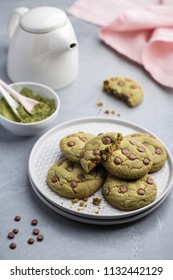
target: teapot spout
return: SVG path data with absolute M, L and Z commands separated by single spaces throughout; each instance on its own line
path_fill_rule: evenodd
M 77 47 L 78 45 L 77 41 L 75 37 L 76 36 L 68 36 L 70 37 L 60 34 L 56 34 L 56 36 L 52 36 L 52 37 L 49 42 L 49 50 L 52 52 L 56 52 L 71 51 Z M 69 38 L 72 37 L 74 38 Z

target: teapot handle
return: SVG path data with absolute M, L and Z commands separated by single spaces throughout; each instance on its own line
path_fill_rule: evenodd
M 28 8 L 24 7 L 18 7 L 20 8 L 16 8 L 12 13 L 9 19 L 7 29 L 9 38 L 11 39 L 12 38 L 16 28 L 18 26 L 20 17 L 29 10 Z

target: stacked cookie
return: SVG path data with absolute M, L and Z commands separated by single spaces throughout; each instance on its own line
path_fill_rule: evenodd
M 108 202 L 114 207 L 125 210 L 134 210 L 145 206 L 153 202 L 157 194 L 157 187 L 155 182 L 149 173 L 158 171 L 164 164 L 166 160 L 166 150 L 160 141 L 147 134 L 139 133 L 124 136 L 120 133 L 114 132 L 101 133 L 96 136 L 92 134 L 83 132 L 78 132 L 62 138 L 59 143 L 60 149 L 64 157 L 56 162 L 48 171 L 47 180 L 48 186 L 60 195 L 69 198 L 82 198 L 90 196 L 99 189 L 102 188 L 103 195 Z

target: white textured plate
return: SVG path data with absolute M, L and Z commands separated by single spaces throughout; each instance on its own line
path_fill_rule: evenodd
M 47 200 L 37 189 L 33 183 L 31 178 L 30 177 L 30 181 L 34 191 L 44 204 L 45 204 L 50 208 L 59 214 L 63 216 L 72 220 L 88 224 L 103 225 L 115 225 L 127 223 L 135 221 L 140 219 L 144 217 L 154 211 L 166 198 L 168 194 L 168 193 L 164 196 L 162 200 L 161 200 L 152 207 L 147 210 L 140 213 L 136 215 L 131 216 L 126 218 L 114 219 L 97 219 L 97 216 L 95 219 L 91 218 L 82 217 L 77 215 L 74 215 L 61 209 L 58 207 L 57 207 Z
M 29 176 L 32 182 L 39 192 L 52 204 L 60 209 L 70 213 L 70 214 L 92 219 L 116 219 L 125 218 L 139 214 L 151 208 L 160 201 L 164 202 L 162 198 L 168 194 L 172 186 L 172 173 L 173 167 L 172 158 L 167 148 L 167 160 L 163 168 L 159 171 L 152 174 L 158 186 L 158 194 L 156 200 L 148 206 L 132 211 L 124 211 L 116 209 L 107 203 L 102 195 L 101 189 L 95 193 L 95 194 L 88 198 L 87 205 L 86 207 L 79 206 L 80 203 L 72 204 L 72 200 L 61 197 L 49 188 L 46 183 L 46 178 L 48 170 L 51 166 L 61 155 L 59 144 L 60 139 L 66 135 L 80 131 L 90 132 L 96 134 L 103 132 L 113 131 L 120 132 L 124 135 L 137 132 L 149 133 L 158 138 L 149 131 L 132 123 L 120 120 L 107 118 L 86 118 L 84 119 L 79 119 L 67 122 L 59 125 L 50 130 L 39 139 L 34 146 L 31 152 L 29 160 Z M 93 205 L 93 197 L 98 197 L 102 199 L 101 204 L 98 206 Z

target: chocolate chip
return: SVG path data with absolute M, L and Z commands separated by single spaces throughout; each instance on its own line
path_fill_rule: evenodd
M 15 233 L 13 232 L 9 232 L 8 234 L 8 238 L 11 239 L 13 239 L 15 237 Z
M 115 164 L 118 165 L 122 163 L 122 160 L 120 158 L 116 157 L 114 161 Z
M 32 219 L 31 224 L 31 225 L 35 225 L 34 226 L 38 224 L 38 220 L 36 219 Z
M 97 173 L 95 169 L 92 170 L 88 173 L 92 176 L 96 177 Z
M 38 241 L 42 241 L 44 239 L 44 235 L 42 234 L 38 234 L 37 239 Z
M 162 152 L 160 148 L 156 148 L 155 151 L 156 154 L 160 155 Z
M 109 137 L 105 137 L 102 139 L 102 143 L 105 145 L 107 145 L 111 143 L 111 139 Z
M 131 85 L 130 88 L 133 89 L 137 89 L 137 86 L 135 85 Z
M 135 160 L 136 158 L 136 156 L 134 154 L 130 154 L 128 158 L 131 160 Z
M 121 193 L 123 193 L 127 192 L 127 186 L 123 185 L 120 186 L 118 191 Z
M 98 150 L 94 150 L 93 153 L 93 155 L 100 155 L 100 151 Z
M 144 195 L 145 193 L 146 192 L 142 189 L 138 189 L 137 193 L 140 195 Z
M 15 233 L 13 234 L 18 234 L 19 230 L 16 228 L 15 227 L 12 231 Z
M 144 152 L 145 151 L 143 147 L 140 147 L 136 149 L 140 152 Z
M 147 178 L 146 182 L 151 185 L 155 182 L 150 178 Z
M 16 243 L 12 243 L 9 245 L 10 249 L 15 249 L 17 247 Z
M 79 157 L 82 158 L 84 157 L 84 152 L 80 152 Z
M 105 189 L 105 195 L 109 195 L 110 191 L 110 188 L 108 187 L 106 188 Z
M 128 154 L 129 150 L 126 148 L 122 150 L 123 155 L 124 154 Z
M 52 184 L 53 183 L 55 183 L 59 180 L 58 176 L 53 176 L 51 179 Z
M 67 144 L 68 147 L 72 147 L 76 144 L 75 143 L 74 141 L 71 141 L 67 142 Z
M 136 143 L 132 140 L 128 141 L 133 145 Z
M 74 188 L 77 186 L 77 182 L 73 180 L 71 182 L 70 180 L 70 185 L 73 189 Z
M 119 85 L 121 87 L 122 87 L 126 84 L 122 81 L 120 81 L 116 84 Z
M 84 181 L 85 177 L 83 174 L 79 174 L 78 173 L 77 178 L 82 181 L 83 179 Z
M 146 142 L 144 142 L 143 145 L 147 146 L 150 145 Z
M 79 137 L 82 142 L 85 142 L 89 140 L 85 137 Z
M 18 222 L 19 220 L 20 222 L 21 218 L 18 214 L 18 216 L 15 216 L 14 220 Z
M 37 228 L 33 229 L 33 233 L 34 235 L 38 235 L 40 231 L 38 230 L 40 229 Z
M 67 165 L 66 170 L 70 172 L 73 171 L 74 167 L 72 166 L 68 166 Z
M 150 160 L 146 158 L 143 160 L 144 165 L 148 165 L 150 162 Z
M 33 238 L 29 238 L 27 242 L 28 242 L 28 244 L 32 245 L 35 241 Z

